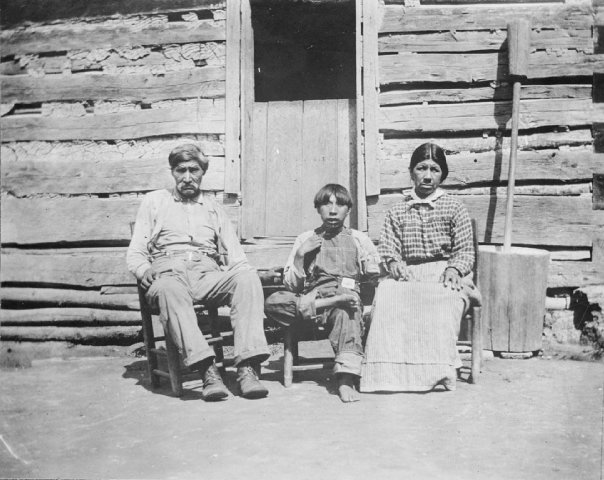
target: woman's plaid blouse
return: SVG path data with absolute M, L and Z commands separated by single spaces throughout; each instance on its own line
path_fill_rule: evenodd
M 406 194 L 402 201 L 392 207 L 386 215 L 380 237 L 378 252 L 386 265 L 390 259 L 412 263 L 427 260 L 448 259 L 448 266 L 456 268 L 464 276 L 470 273 L 474 264 L 474 252 L 471 222 L 467 209 L 461 201 L 445 193 L 428 203 L 412 202 L 411 194 Z

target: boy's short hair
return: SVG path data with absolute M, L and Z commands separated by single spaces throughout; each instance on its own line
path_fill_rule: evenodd
M 332 195 L 335 196 L 337 204 L 352 208 L 353 205 L 352 198 L 349 192 L 344 186 L 337 184 L 327 184 L 318 191 L 314 198 L 314 205 L 317 210 L 320 206 L 328 204 Z
M 197 145 L 190 143 L 175 147 L 170 153 L 168 159 L 171 170 L 173 169 L 180 163 L 193 160 L 199 163 L 204 172 L 208 170 L 209 162 L 201 150 Z

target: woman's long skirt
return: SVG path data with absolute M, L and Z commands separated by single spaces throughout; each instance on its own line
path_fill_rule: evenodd
M 360 387 L 362 392 L 387 391 L 429 391 L 441 383 L 451 390 L 455 387 L 456 367 L 460 365 L 456 344 L 461 319 L 469 303 L 467 294 L 446 288 L 438 281 L 446 266 L 446 262 L 432 262 L 410 267 L 416 280 L 403 282 L 387 279 L 380 283 L 375 296 L 371 324 L 366 344 L 365 356 Z

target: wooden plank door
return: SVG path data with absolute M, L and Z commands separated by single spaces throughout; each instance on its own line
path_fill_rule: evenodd
M 358 172 L 363 172 L 362 179 L 364 183 L 364 164 L 357 168 L 359 120 L 357 109 L 358 99 L 340 99 L 254 102 L 253 33 L 249 0 L 241 0 L 241 138 L 242 238 L 295 236 L 301 232 L 318 226 L 319 220 L 313 205 L 313 198 L 318 189 L 328 183 L 340 183 L 351 191 L 354 201 L 365 209 L 364 187 L 359 193 L 363 198 L 356 202 Z
M 292 236 L 318 225 L 317 213 L 313 205 L 313 197 L 317 190 L 327 183 L 339 183 L 350 189 L 350 166 L 355 154 L 356 116 L 353 100 L 330 100 L 279 102 L 255 102 L 252 120 L 253 156 L 246 161 L 252 164 L 248 168 L 250 175 L 244 179 L 244 203 L 245 233 L 249 236 Z

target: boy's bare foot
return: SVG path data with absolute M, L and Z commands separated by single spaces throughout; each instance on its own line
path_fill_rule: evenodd
M 360 400 L 360 393 L 356 389 L 354 383 L 354 376 L 350 374 L 343 373 L 337 375 L 338 387 L 338 393 L 341 401 L 345 403 L 356 402 Z

